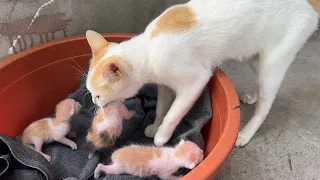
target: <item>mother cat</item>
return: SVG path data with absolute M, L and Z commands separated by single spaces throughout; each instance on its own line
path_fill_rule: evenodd
M 211 77 L 214 68 L 228 59 L 246 60 L 257 74 L 259 86 L 255 94 L 243 96 L 242 101 L 251 104 L 257 102 L 254 115 L 238 135 L 236 146 L 242 146 L 246 145 L 263 122 L 270 109 L 276 94 L 288 68 L 298 52 L 311 34 L 316 30 L 317 26 L 320 7 L 320 3 L 313 0 L 267 0 L 192 0 L 185 4 L 181 4 L 170 7 L 148 25 L 144 33 L 120 44 L 108 42 L 98 33 L 91 31 L 87 31 L 87 39 L 92 50 L 93 56 L 89 69 L 86 85 L 92 95 L 94 104 L 102 106 L 114 100 L 122 100 L 134 96 L 145 83 L 158 83 L 158 97 L 155 122 L 145 129 L 145 136 L 154 137 L 154 143 L 158 146 L 164 145 L 171 137 L 176 127 L 192 106 L 199 96 Z

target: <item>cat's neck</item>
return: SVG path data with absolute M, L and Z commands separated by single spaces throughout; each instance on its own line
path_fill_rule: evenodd
M 131 77 L 140 83 L 140 82 L 144 84 L 148 83 L 152 83 L 152 71 L 149 66 L 149 59 L 148 42 L 148 38 L 145 34 L 141 34 L 137 36 L 136 36 L 129 40 L 124 42 L 120 43 L 121 54 L 123 54 L 126 58 L 130 60 L 133 66 L 134 71 L 132 72 Z

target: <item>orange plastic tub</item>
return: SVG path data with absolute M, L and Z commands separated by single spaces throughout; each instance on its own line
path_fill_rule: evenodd
M 80 77 L 76 78 L 78 71 L 70 66 L 80 65 L 82 69 L 85 69 L 91 56 L 91 51 L 84 36 L 73 37 L 49 42 L 26 50 L 0 62 L 0 132 L 13 137 L 21 133 L 25 127 L 33 121 L 49 115 L 53 113 L 56 104 L 78 88 L 80 83 Z M 199 180 L 212 179 L 229 155 L 234 146 L 238 131 L 240 116 L 239 101 L 235 90 L 231 82 L 225 74 L 218 68 L 208 85 L 210 89 L 213 115 L 212 119 L 203 129 L 203 134 L 206 142 L 205 153 L 206 157 L 203 162 L 181 179 L 186 180 Z M 108 41 L 120 42 L 128 39 L 135 35 L 129 34 L 103 34 Z

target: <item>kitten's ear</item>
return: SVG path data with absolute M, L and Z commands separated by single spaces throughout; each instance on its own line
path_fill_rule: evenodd
M 120 63 L 116 62 L 107 62 L 107 63 L 103 65 L 102 70 L 102 77 L 109 83 L 116 82 L 120 80 L 123 75 L 123 68 L 122 68 Z
M 94 31 L 88 30 L 86 33 L 86 38 L 91 48 L 93 54 L 97 54 L 99 52 L 105 47 L 109 46 L 111 43 L 104 39 L 104 37 L 100 34 Z

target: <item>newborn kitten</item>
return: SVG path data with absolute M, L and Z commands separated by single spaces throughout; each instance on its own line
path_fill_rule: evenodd
M 51 142 L 56 141 L 71 147 L 73 150 L 77 148 L 77 144 L 71 140 L 65 137 L 69 132 L 71 128 L 70 121 L 72 116 L 78 113 L 81 107 L 81 105 L 77 102 L 72 99 L 65 99 L 58 104 L 56 108 L 56 118 L 45 118 L 34 122 L 29 125 L 24 131 L 22 137 L 22 143 L 27 146 L 43 155 L 49 163 L 51 161 L 51 157 L 49 155 L 42 153 L 42 147 L 43 143 L 47 143 Z M 30 145 L 35 145 L 33 146 Z
M 123 174 L 121 173 L 131 174 L 136 176 L 145 177 L 155 175 L 159 176 L 161 179 L 165 179 L 172 180 L 180 178 L 180 176 L 171 175 L 175 172 L 181 167 L 192 169 L 203 160 L 204 157 L 203 152 L 196 144 L 190 141 L 186 141 L 182 140 L 177 146 L 173 147 L 161 147 L 161 148 L 150 146 L 145 146 L 133 145 L 121 148 L 116 151 L 112 154 L 112 160 L 113 164 L 109 165 L 98 164 L 95 170 L 94 175 L 95 179 L 99 177 L 101 172 L 109 174 Z
M 115 101 L 110 103 L 106 106 L 98 110 L 92 122 L 92 126 L 88 133 L 86 138 L 87 144 L 91 150 L 88 157 L 90 160 L 94 155 L 95 151 L 108 147 L 113 146 L 116 140 L 120 135 L 122 131 L 122 119 L 131 119 L 135 112 L 136 111 L 129 111 L 123 103 L 119 101 Z

